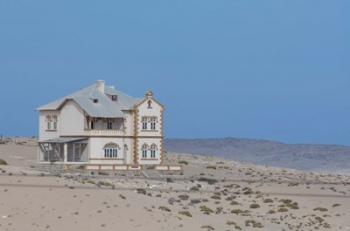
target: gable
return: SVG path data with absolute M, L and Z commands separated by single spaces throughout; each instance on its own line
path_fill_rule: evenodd
M 147 97 L 138 104 L 134 107 L 137 108 L 139 110 L 153 109 L 154 110 L 164 110 L 164 106 L 158 101 L 152 97 L 153 98 Z M 151 108 L 149 108 L 150 105 L 148 104 L 151 104 Z

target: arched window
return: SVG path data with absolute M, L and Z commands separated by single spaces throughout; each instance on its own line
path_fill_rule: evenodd
M 152 109 L 152 101 L 150 100 L 148 100 L 148 109 Z
M 157 145 L 156 144 L 152 144 L 150 148 L 151 154 L 151 158 L 156 158 Z
M 107 158 L 118 158 L 118 150 L 120 150 L 120 146 L 119 148 L 118 144 L 114 143 L 109 143 L 104 146 L 104 157 Z
M 142 149 L 142 158 L 147 158 L 148 146 L 147 144 L 143 144 Z

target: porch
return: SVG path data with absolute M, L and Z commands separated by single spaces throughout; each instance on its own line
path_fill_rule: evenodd
M 88 146 L 87 138 L 58 138 L 39 142 L 39 162 L 60 163 L 76 163 L 80 164 L 88 161 L 87 144 Z

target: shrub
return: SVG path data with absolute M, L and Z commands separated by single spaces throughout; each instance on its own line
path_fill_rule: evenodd
M 251 204 L 250 207 L 251 209 L 255 209 L 260 208 L 260 205 L 258 204 Z
M 198 186 L 194 186 L 190 188 L 190 191 L 199 191 L 200 190 Z
M 193 199 L 189 202 L 192 204 L 197 204 L 201 203 L 201 200 L 197 199 Z
M 268 214 L 274 214 L 277 213 L 273 210 L 270 210 L 269 209 Z
M 215 166 L 210 165 L 210 166 L 205 167 L 208 169 L 211 169 L 216 170 L 218 168 Z
M 146 195 L 147 193 L 145 189 L 140 188 L 135 191 L 140 194 Z
M 177 162 L 179 163 L 177 164 L 188 165 L 188 162 L 183 160 Z
M 192 214 L 188 211 L 180 211 L 179 214 L 184 216 L 191 217 L 192 217 Z
M 299 209 L 298 203 L 296 202 L 291 201 L 293 200 L 287 199 L 283 199 L 279 201 L 283 203 L 284 204 L 279 207 L 286 207 L 292 209 Z
M 215 214 L 216 213 L 217 214 L 221 214 L 223 211 L 223 207 L 220 207 L 216 208 Z
M 327 208 L 317 207 L 319 208 L 315 208 L 314 211 L 326 212 L 329 210 Z
M 242 230 L 242 229 L 236 222 L 232 221 L 227 221 L 226 225 L 227 224 L 229 226 L 235 226 L 233 227 L 237 230 Z
M 113 184 L 109 182 L 104 181 L 100 181 L 96 184 L 99 186 L 110 187 L 114 188 L 115 187 L 114 184 Z
M 232 214 L 241 215 L 243 215 L 244 216 L 249 214 L 249 211 L 245 210 L 237 209 L 235 209 L 231 211 Z
M 160 206 L 159 208 L 161 211 L 170 212 L 172 211 L 168 208 L 164 206 Z
M 202 177 L 197 180 L 200 182 L 206 182 L 210 185 L 216 184 L 218 181 L 215 179 L 208 178 Z
M 286 208 L 282 208 L 284 207 L 280 208 L 279 207 L 278 212 L 284 213 L 282 212 L 288 212 L 288 209 Z
M 266 199 L 262 202 L 267 203 L 273 203 L 273 200 L 269 198 Z
M 94 184 L 96 184 L 94 181 L 89 179 L 90 180 L 86 180 L 85 183 Z
M 8 164 L 5 160 L 1 159 L 0 160 L 0 165 L 8 165 Z
M 180 199 L 185 201 L 189 199 L 189 196 L 185 194 L 184 195 L 180 195 L 178 196 Z
M 246 220 L 245 223 L 246 226 L 248 227 L 252 226 L 254 228 L 262 228 L 264 227 L 261 223 L 257 222 L 254 220 Z
M 233 201 L 229 204 L 234 205 L 239 205 L 239 202 L 235 201 Z
M 323 223 L 324 221 L 324 219 L 318 216 L 314 218 L 320 223 Z
M 200 207 L 200 209 L 204 214 L 209 215 L 212 213 L 214 213 L 214 211 L 208 207 L 204 205 Z
M 99 174 L 97 175 L 105 176 L 109 176 L 109 173 L 107 172 L 101 171 L 97 173 Z
M 209 231 L 212 231 L 216 229 L 211 226 L 207 225 L 204 226 L 201 226 L 201 229 L 205 229 Z
M 217 195 L 213 195 L 211 198 L 215 200 L 221 200 L 221 197 Z

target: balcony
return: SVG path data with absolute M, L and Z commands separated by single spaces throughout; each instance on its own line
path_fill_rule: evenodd
M 84 136 L 122 136 L 126 135 L 126 134 L 125 130 L 102 130 L 94 129 L 92 130 L 85 130 L 84 132 Z

